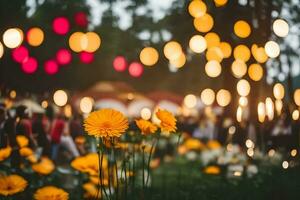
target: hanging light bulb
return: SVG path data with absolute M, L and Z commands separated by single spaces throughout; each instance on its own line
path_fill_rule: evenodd
M 259 122 L 263 123 L 265 119 L 266 114 L 265 105 L 263 102 L 259 102 L 258 105 L 257 112 L 258 110 L 258 118 Z

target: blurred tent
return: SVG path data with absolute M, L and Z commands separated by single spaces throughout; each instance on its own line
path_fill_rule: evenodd
M 153 101 L 145 98 L 143 99 L 135 99 L 131 101 L 128 105 L 128 113 L 130 117 L 140 117 L 141 110 L 144 108 L 150 108 L 148 109 L 153 110 L 154 106 L 155 105 Z
M 159 102 L 158 102 L 156 106 L 156 107 L 161 109 L 165 109 L 167 110 L 175 115 L 179 115 L 180 111 L 180 106 L 177 104 L 171 101 L 167 100 L 163 100 Z
M 95 109 L 112 108 L 117 110 L 121 112 L 125 115 L 128 116 L 128 113 L 126 105 L 123 102 L 119 101 L 120 100 L 105 98 L 107 99 L 102 99 L 95 102 L 94 107 Z
M 169 91 L 155 91 L 148 93 L 146 96 L 150 99 L 157 103 L 163 100 L 166 100 L 170 102 L 173 102 L 174 104 L 181 105 L 181 104 L 183 100 L 183 96 L 177 94 Z
M 14 104 L 16 107 L 22 105 L 27 107 L 31 113 L 43 113 L 46 111 L 41 107 L 42 106 L 35 101 L 30 99 L 24 99 L 22 100 L 21 100 L 17 102 Z

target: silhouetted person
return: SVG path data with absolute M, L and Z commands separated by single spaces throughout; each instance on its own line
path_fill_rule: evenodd
M 51 156 L 51 146 L 49 140 L 48 141 L 45 125 L 45 123 L 43 123 L 43 114 L 39 113 L 37 114 L 35 114 L 35 119 L 32 124 L 32 130 L 35 135 L 35 136 L 38 146 L 43 148 L 42 155 L 45 155 L 49 157 Z

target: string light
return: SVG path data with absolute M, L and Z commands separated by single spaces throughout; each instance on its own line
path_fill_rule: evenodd
M 189 94 L 184 97 L 184 101 L 183 101 L 185 106 L 188 108 L 193 108 L 195 107 L 197 103 L 197 99 L 195 95 L 191 94 Z
M 6 47 L 11 48 L 15 48 L 19 46 L 20 46 L 23 41 L 23 31 L 21 29 L 15 28 L 10 28 L 5 31 L 3 35 L 3 42 Z
M 166 43 L 164 47 L 164 53 L 165 57 L 169 59 L 170 60 L 175 60 L 179 58 L 182 54 L 182 49 L 181 45 L 177 42 L 175 41 L 171 41 L 167 43 Z
M 204 104 L 208 106 L 213 104 L 213 103 L 215 99 L 215 94 L 213 90 L 209 88 L 205 89 L 201 92 L 201 100 Z
M 248 81 L 244 79 L 242 79 L 238 81 L 237 86 L 237 91 L 240 96 L 246 96 L 250 93 L 250 89 L 251 89 L 250 85 Z
M 254 63 L 255 64 L 251 64 L 249 67 L 248 72 L 249 77 L 254 81 L 260 81 L 262 79 L 263 75 L 263 67 L 262 69 L 261 65 Z
M 86 114 L 90 113 L 93 109 L 94 103 L 94 99 L 90 97 L 83 97 L 80 101 L 80 109 L 82 113 Z
M 287 22 L 285 20 L 281 19 L 276 19 L 273 23 L 273 30 L 276 35 L 280 37 L 286 37 L 288 35 L 289 31 L 289 26 Z
M 229 91 L 224 89 L 222 89 L 218 91 L 216 97 L 217 102 L 220 106 L 224 107 L 228 105 L 229 105 L 229 104 L 231 100 L 231 95 Z
M 207 47 L 207 45 L 206 41 L 204 37 L 200 35 L 195 35 L 190 39 L 189 43 L 189 47 L 193 52 L 197 53 L 201 53 L 205 51 Z
M 210 77 L 214 77 L 213 78 L 217 77 L 221 74 L 222 68 L 219 62 L 215 61 L 216 60 L 211 60 L 207 62 L 205 66 L 205 70 L 206 74 Z
M 68 96 L 67 93 L 63 90 L 58 90 L 54 93 L 53 97 L 54 103 L 58 106 L 65 106 L 68 100 Z
M 300 106 L 300 89 L 296 89 L 294 92 L 294 101 L 297 106 Z
M 265 45 L 265 51 L 267 55 L 271 58 L 275 58 L 279 56 L 280 52 L 280 48 L 278 44 L 274 41 L 268 41 Z
M 152 47 L 145 47 L 140 53 L 140 59 L 141 63 L 147 66 L 152 66 L 156 64 L 159 58 L 159 55 L 156 49 Z
M 207 13 L 203 15 L 203 16 L 195 18 L 193 24 L 194 22 L 194 26 L 196 30 L 203 33 L 208 32 L 213 28 L 214 22 L 213 18 L 208 14 Z
M 284 98 L 285 92 L 284 86 L 280 83 L 276 83 L 273 88 L 273 94 L 275 98 L 280 100 Z
M 245 21 L 244 20 L 241 20 L 237 21 L 234 25 L 234 32 L 238 37 L 243 38 L 247 38 L 251 33 L 251 28 L 249 24 Z
M 231 70 L 233 74 L 236 78 L 242 78 L 247 72 L 247 66 L 245 62 L 239 59 L 238 59 L 234 61 L 231 66 Z
M 258 105 L 257 109 L 258 113 L 258 118 L 259 122 L 263 123 L 265 120 L 266 112 L 265 108 L 265 104 L 263 102 L 259 102 Z
M 191 16 L 195 17 L 194 18 L 203 16 L 206 12 L 207 8 L 205 3 L 203 1 L 199 0 L 194 0 L 192 1 L 191 1 L 188 7 L 188 10 Z

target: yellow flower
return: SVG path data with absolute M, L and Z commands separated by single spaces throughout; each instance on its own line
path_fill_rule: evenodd
M 220 174 L 221 170 L 218 166 L 209 166 L 204 169 L 204 173 L 212 175 L 216 175 Z
M 99 169 L 99 161 L 98 154 L 96 153 L 92 153 L 85 156 L 81 156 L 76 158 L 71 162 L 71 166 L 75 169 L 84 173 L 88 173 L 90 175 L 98 175 Z M 108 165 L 108 162 L 106 157 L 104 155 L 102 163 L 102 168 L 105 169 L 106 169 Z M 105 171 L 107 170 L 103 170 Z
M 142 134 L 149 135 L 147 134 L 152 134 L 156 132 L 157 128 L 154 124 L 148 121 L 143 119 L 140 119 L 135 121 L 136 123 L 136 124 L 140 130 L 141 130 Z
M 69 194 L 63 190 L 59 188 L 52 186 L 46 186 L 44 187 L 39 189 L 35 192 L 34 196 L 35 200 L 68 200 L 69 198 Z
M 11 147 L 8 146 L 8 147 L 0 149 L 0 162 L 6 159 L 10 156 L 12 150 Z
M 31 149 L 28 147 L 22 147 L 19 151 L 20 155 L 24 157 L 27 157 L 32 155 L 33 153 L 32 149 Z
M 84 144 L 86 140 L 84 136 L 77 136 L 75 139 L 76 144 L 80 145 Z
M 9 195 L 13 195 L 20 192 L 24 191 L 27 186 L 28 183 L 27 182 L 23 177 L 17 175 L 13 175 L 3 176 L 0 175 L 0 195 L 9 196 Z
M 210 149 L 217 149 L 221 148 L 221 144 L 217 141 L 215 140 L 211 140 L 207 142 L 207 147 Z
M 28 138 L 26 136 L 22 135 L 18 135 L 16 138 L 18 144 L 20 148 L 28 146 L 29 142 Z
M 36 155 L 33 154 L 29 156 L 26 158 L 30 163 L 37 163 L 38 159 L 37 159 Z
M 172 113 L 166 110 L 161 110 L 159 109 L 156 113 L 157 118 L 161 121 L 160 123 L 160 127 L 163 132 L 175 132 L 177 128 L 176 125 L 176 120 Z
M 113 109 L 101 109 L 101 110 L 93 112 L 87 117 L 84 123 L 85 130 L 89 135 L 97 137 L 120 137 L 128 128 L 128 121 L 122 113 Z
M 86 191 L 84 195 L 84 198 L 91 199 L 97 199 L 101 196 L 101 192 L 98 192 L 98 190 L 96 186 L 97 185 L 93 185 L 95 184 L 89 182 L 89 183 L 82 184 L 84 185 L 82 186 L 85 191 Z
M 39 174 L 43 175 L 47 175 L 53 172 L 55 168 L 55 166 L 53 162 L 53 161 L 46 157 L 42 157 L 40 162 L 32 165 L 32 170 L 38 173 Z
M 204 144 L 199 140 L 195 138 L 190 138 L 186 140 L 183 145 L 185 146 L 187 150 L 202 150 L 204 148 Z

